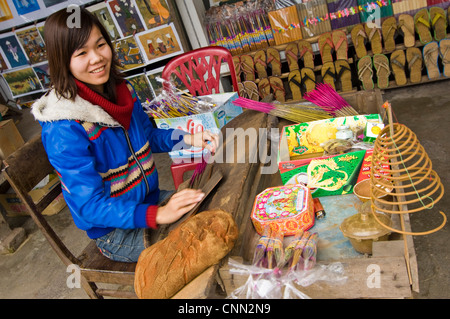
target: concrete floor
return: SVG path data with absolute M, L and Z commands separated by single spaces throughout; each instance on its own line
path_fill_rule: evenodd
M 50 247 L 43 236 L 29 217 L 7 218 L 11 225 L 25 227 L 28 238 L 14 254 L 0 255 L 0 299 L 14 299 L 18 298 L 31 299 L 37 298 L 46 299 L 60 299 L 88 298 L 82 289 L 68 287 L 66 282 L 69 275 L 65 267 Z M 431 159 L 435 169 L 448 191 L 450 174 L 448 167 L 449 160 L 450 138 L 448 127 L 450 123 L 450 82 L 446 80 L 429 84 L 389 90 L 385 92 L 384 99 L 391 102 L 396 120 L 413 130 Z M 414 298 L 450 298 L 450 251 L 448 244 L 450 237 L 450 226 L 446 225 L 443 229 L 433 235 L 413 237 L 418 263 L 420 293 L 414 294 Z M 75 227 L 67 208 L 57 214 L 47 217 L 49 221 L 68 243 L 75 253 L 79 253 L 88 242 L 87 236 Z M 440 216 L 436 213 L 421 213 L 411 215 L 412 231 L 421 231 L 433 228 L 440 224 Z M 156 161 L 162 188 L 174 189 L 167 163 L 171 162 L 166 154 L 156 154 Z M 39 131 L 40 127 L 25 109 L 23 119 L 16 125 L 26 141 Z M 449 198 L 445 196 L 435 207 L 448 215 Z

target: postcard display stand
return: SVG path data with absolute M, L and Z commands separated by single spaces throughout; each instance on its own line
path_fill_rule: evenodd
M 69 3 L 83 6 L 98 17 L 110 35 L 118 55 L 126 79 L 132 83 L 141 102 L 152 99 L 160 92 L 162 85 L 155 79 L 161 74 L 164 64 L 171 58 L 189 50 L 188 43 L 173 0 L 112 0 L 102 1 L 78 0 Z M 64 8 L 76 14 L 76 6 L 68 5 L 68 1 L 29 0 L 30 5 L 26 8 L 20 7 L 18 2 L 4 2 L 0 4 L 3 14 L 0 18 L 0 61 L 1 65 L 0 90 L 5 101 L 15 100 L 16 104 L 21 107 L 29 107 L 38 98 L 48 90 L 50 81 L 43 29 L 46 18 L 52 13 Z

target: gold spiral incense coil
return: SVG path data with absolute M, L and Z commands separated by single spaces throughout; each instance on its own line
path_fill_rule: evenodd
M 389 214 L 404 214 L 413 213 L 433 208 L 436 203 L 443 197 L 444 188 L 438 175 L 432 168 L 431 160 L 413 132 L 402 124 L 396 123 L 386 127 L 381 131 L 374 144 L 371 172 L 371 199 L 372 211 L 375 218 L 382 226 L 394 232 L 409 235 L 426 235 L 438 231 L 446 224 L 447 218 L 444 213 L 440 212 L 444 219 L 442 224 L 436 228 L 428 231 L 414 233 L 403 230 L 398 230 L 384 224 L 376 217 L 375 210 Z M 380 194 L 392 196 L 400 209 L 396 211 L 385 208 L 392 206 L 392 202 L 385 200 Z

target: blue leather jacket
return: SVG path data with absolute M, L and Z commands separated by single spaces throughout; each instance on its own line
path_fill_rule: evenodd
M 153 159 L 152 152 L 169 152 L 176 146 L 177 148 L 188 147 L 182 143 L 185 132 L 178 130 L 166 130 L 154 128 L 136 96 L 133 88 L 128 84 L 134 103 L 134 107 L 130 125 L 128 131 L 99 106 L 92 104 L 78 96 L 74 101 L 59 97 L 52 89 L 32 106 L 32 113 L 42 126 L 42 140 L 50 161 L 60 177 L 65 200 L 71 212 L 75 223 L 80 229 L 85 230 L 90 238 L 98 238 L 117 228 L 128 229 L 148 227 L 146 221 L 146 212 L 149 205 L 156 205 L 159 197 L 158 176 Z

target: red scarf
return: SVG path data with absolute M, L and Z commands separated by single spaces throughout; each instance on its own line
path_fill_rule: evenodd
M 132 96 L 127 86 L 125 80 L 116 86 L 117 98 L 117 104 L 113 103 L 91 89 L 83 83 L 75 79 L 77 85 L 78 91 L 78 95 L 82 98 L 86 100 L 95 105 L 98 105 L 117 121 L 126 129 L 128 129 L 130 122 L 133 109 L 134 103 Z

